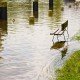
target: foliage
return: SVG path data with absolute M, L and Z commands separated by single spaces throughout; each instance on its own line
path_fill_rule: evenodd
M 79 32 L 75 34 L 72 38 L 74 40 L 78 40 L 79 42 L 80 38 L 80 31 L 77 31 Z
M 78 40 L 80 40 L 80 35 L 76 35 L 76 37 L 75 35 L 73 39 Z
M 66 62 L 60 70 L 57 70 L 57 80 L 80 80 L 80 50 L 75 52 L 74 53 L 70 58 L 70 59 L 66 61 Z

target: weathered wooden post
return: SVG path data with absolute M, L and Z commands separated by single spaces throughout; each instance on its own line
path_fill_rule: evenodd
M 33 16 L 36 18 L 38 18 L 38 0 L 34 0 L 33 3 Z
M 5 29 L 7 29 L 7 2 L 0 2 L 0 28 Z
M 0 20 L 7 20 L 7 3 L 5 2 L 1 2 L 0 5 Z
M 34 0 L 32 3 L 32 13 L 30 17 L 29 18 L 29 24 L 33 25 L 35 22 L 35 20 L 37 20 L 38 16 L 38 0 Z M 35 19 L 35 18 L 36 18 L 36 19 Z
M 49 10 L 53 10 L 53 0 L 49 0 Z

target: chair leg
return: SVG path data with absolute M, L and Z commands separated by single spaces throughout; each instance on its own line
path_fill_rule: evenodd
M 68 37 L 69 39 L 69 34 L 67 30 Z
M 59 41 L 58 36 L 57 34 L 57 39 L 59 43 Z
M 69 38 L 69 36 L 68 29 L 67 31 L 66 29 L 67 33 L 67 42 Z
M 63 34 L 65 42 L 66 40 L 64 33 Z
M 52 41 L 54 44 L 54 35 Z

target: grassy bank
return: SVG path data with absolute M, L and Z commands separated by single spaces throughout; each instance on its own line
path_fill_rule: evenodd
M 75 34 L 72 38 L 72 40 L 75 40 L 80 41 L 80 31 L 77 31 L 79 32 Z
M 80 50 L 75 52 L 74 53 L 70 58 L 71 59 L 67 60 L 63 67 L 59 70 L 57 70 L 57 76 L 58 74 L 57 79 L 58 80 L 80 80 Z

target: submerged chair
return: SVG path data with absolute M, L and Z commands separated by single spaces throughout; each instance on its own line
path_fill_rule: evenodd
M 50 49 L 54 49 L 58 50 L 63 47 L 64 47 L 65 43 L 65 41 L 58 41 L 56 42 L 52 45 Z
M 61 28 L 59 30 L 59 28 L 54 32 L 49 34 L 52 35 L 53 35 L 53 37 L 52 42 L 54 39 L 54 35 L 55 37 L 56 35 L 59 42 L 58 36 L 59 36 L 63 35 L 64 37 L 65 42 L 66 41 L 64 33 L 66 30 L 69 38 L 68 29 L 68 19 L 67 21 L 62 24 L 61 23 Z
M 66 41 L 59 41 L 59 42 L 55 42 L 55 43 L 53 43 L 53 45 L 51 46 L 50 50 L 56 49 L 55 50 L 59 50 L 61 54 L 61 59 L 66 56 L 68 50 L 68 44 L 67 43 L 69 42 L 66 43 Z M 66 44 L 67 44 L 67 45 Z

